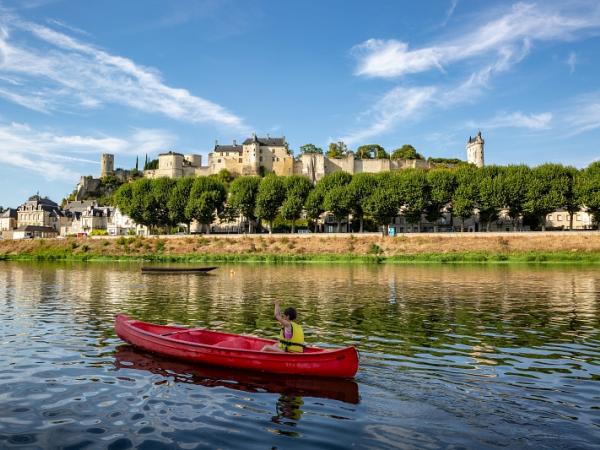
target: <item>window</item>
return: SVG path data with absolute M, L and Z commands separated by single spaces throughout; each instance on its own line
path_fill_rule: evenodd
M 579 221 L 581 221 L 581 215 L 577 214 L 576 216 L 576 220 Z
M 557 221 L 562 221 L 562 216 L 563 215 L 559 214 L 557 216 Z
M 242 158 L 239 158 L 238 161 L 238 163 L 242 163 Z
M 217 159 L 219 160 L 216 162 L 221 163 L 221 159 Z
M 263 158 L 264 157 L 260 156 L 259 161 L 261 161 L 262 163 Z

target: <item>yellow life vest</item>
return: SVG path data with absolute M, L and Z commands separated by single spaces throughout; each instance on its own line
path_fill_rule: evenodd
M 285 339 L 284 334 L 284 328 L 282 327 L 280 332 L 279 339 L 280 344 L 279 345 L 281 349 L 287 352 L 303 352 L 304 348 L 304 337 L 303 330 L 301 326 L 292 321 L 291 323 L 292 329 L 292 335 L 290 339 Z

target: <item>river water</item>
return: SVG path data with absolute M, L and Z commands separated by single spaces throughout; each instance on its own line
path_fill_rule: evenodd
M 430 448 L 600 448 L 600 268 L 591 266 L 463 265 L 224 265 L 210 275 L 141 275 L 138 265 L 123 263 L 55 264 L 0 262 L 0 448 L 108 448 L 112 449 L 275 448 Z M 355 381 L 285 379 L 190 365 L 140 353 L 116 338 L 113 327 L 114 315 L 121 312 L 145 321 L 195 326 L 274 337 L 278 332 L 270 300 L 275 299 L 297 308 L 308 342 L 324 346 L 357 345 L 361 354 L 361 366 Z

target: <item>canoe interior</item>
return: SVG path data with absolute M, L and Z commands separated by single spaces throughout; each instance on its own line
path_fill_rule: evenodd
M 275 342 L 274 340 L 261 338 L 252 336 L 246 336 L 201 329 L 192 329 L 170 326 L 165 326 L 142 322 L 134 322 L 129 324 L 135 328 L 154 334 L 159 335 L 184 343 L 200 344 L 215 347 L 242 350 L 261 351 L 264 346 Z M 327 350 L 314 347 L 306 347 L 303 353 L 319 353 L 326 352 Z

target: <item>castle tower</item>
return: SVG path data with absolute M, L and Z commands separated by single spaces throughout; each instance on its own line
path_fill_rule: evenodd
M 475 165 L 478 167 L 483 167 L 484 163 L 484 146 L 485 142 L 481 135 L 481 131 L 480 130 L 475 138 L 470 137 L 466 146 L 467 154 L 467 162 Z
M 107 176 L 111 176 L 115 174 L 114 169 L 114 155 L 110 154 L 101 154 L 101 170 L 100 177 L 103 178 Z

